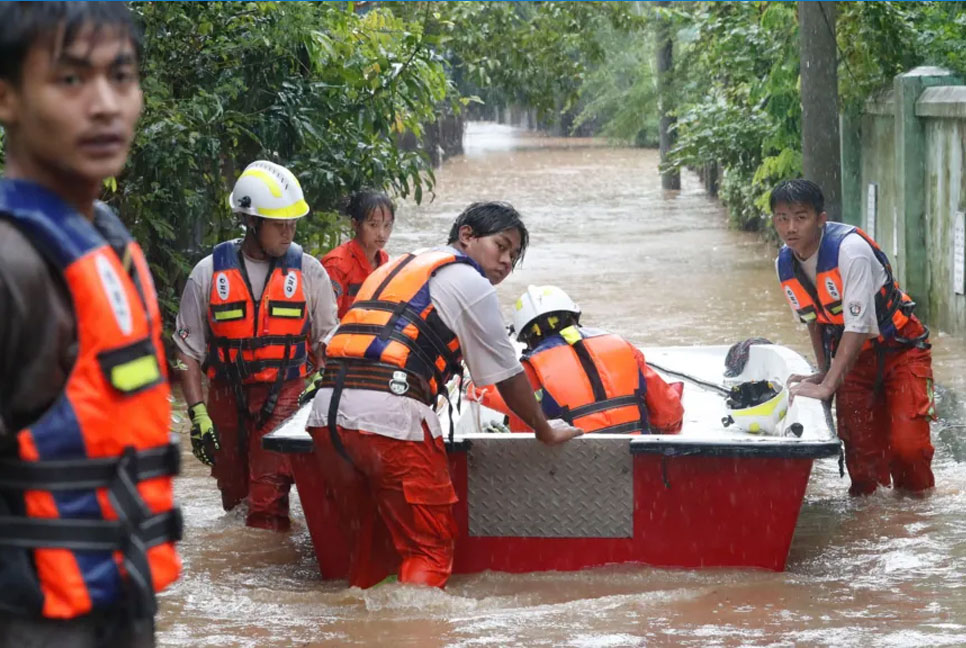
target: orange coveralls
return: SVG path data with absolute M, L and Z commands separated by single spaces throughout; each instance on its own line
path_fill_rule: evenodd
M 363 282 L 374 270 L 361 247 L 354 238 L 327 252 L 320 260 L 330 278 L 337 302 L 339 319 L 341 319 L 352 304 Z M 378 250 L 378 266 L 385 264 L 388 260 L 388 254 L 383 250 Z

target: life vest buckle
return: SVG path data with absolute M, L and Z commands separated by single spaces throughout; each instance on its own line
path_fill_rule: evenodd
M 404 371 L 394 371 L 388 384 L 391 393 L 401 396 L 407 393 L 410 388 L 408 381 L 408 374 Z

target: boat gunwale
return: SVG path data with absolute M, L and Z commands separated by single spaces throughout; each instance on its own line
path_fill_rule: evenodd
M 591 435 L 585 438 L 604 438 L 627 439 L 630 455 L 643 455 L 654 454 L 670 457 L 715 457 L 814 459 L 834 457 L 840 455 L 841 447 L 838 440 L 805 441 L 778 437 L 773 440 L 748 439 L 744 441 L 732 439 L 722 440 L 674 438 L 670 435 L 639 436 L 617 435 Z M 297 436 L 293 435 L 275 436 L 273 432 L 262 439 L 263 449 L 288 454 L 306 454 L 314 452 L 314 442 L 308 432 Z M 475 433 L 458 437 L 452 442 L 447 441 L 446 446 L 449 453 L 469 452 L 474 440 L 498 438 L 496 434 Z M 507 440 L 532 440 L 536 437 L 531 432 L 502 435 Z

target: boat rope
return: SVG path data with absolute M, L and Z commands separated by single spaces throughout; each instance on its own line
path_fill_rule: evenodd
M 716 391 L 726 396 L 731 396 L 731 391 L 717 384 L 705 381 L 699 379 L 684 373 L 668 369 L 649 361 L 646 364 L 651 367 L 666 374 L 687 380 L 699 386 Z

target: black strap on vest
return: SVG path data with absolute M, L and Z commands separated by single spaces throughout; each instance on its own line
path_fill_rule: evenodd
M 433 377 L 436 381 L 438 388 L 441 389 L 444 382 L 444 375 L 436 365 L 432 358 L 428 357 L 415 341 L 402 333 L 391 328 L 386 337 L 403 345 L 425 366 L 431 371 Z M 383 325 L 350 323 L 348 324 L 339 324 L 338 333 L 368 335 L 378 336 L 388 331 Z
M 399 273 L 403 268 L 416 258 L 416 255 L 408 252 L 403 258 L 386 276 L 373 293 L 371 299 L 376 300 L 381 296 L 381 294 L 388 285 Z
M 8 516 L 0 518 L 0 545 L 23 548 L 62 548 L 79 551 L 121 551 L 123 567 L 130 580 L 134 597 L 132 612 L 135 618 L 152 618 L 157 611 L 157 607 L 147 549 L 164 542 L 181 540 L 183 524 L 178 508 L 162 514 L 152 514 L 137 488 L 137 483 L 144 478 L 172 473 L 171 446 L 153 451 L 138 452 L 133 446 L 127 446 L 120 457 L 107 460 L 65 461 L 65 479 L 58 480 L 50 463 L 22 469 L 17 478 L 36 477 L 44 480 L 43 484 L 34 484 L 34 488 L 45 490 L 63 490 L 81 482 L 97 482 L 99 487 L 106 487 L 109 500 L 118 520 L 68 519 L 43 519 Z
M 595 431 L 596 433 L 617 432 L 616 428 L 627 428 L 620 432 L 647 432 L 647 418 L 646 405 L 639 390 L 635 390 L 634 394 L 612 398 L 608 397 L 598 370 L 585 345 L 585 341 L 581 339 L 570 345 L 574 350 L 591 386 L 594 398 L 594 402 L 571 409 L 566 406 L 562 408 L 561 417 L 571 425 L 575 419 L 592 414 L 622 407 L 633 406 L 639 407 L 639 421 L 615 425 Z
M 115 520 L 70 519 L 54 518 L 50 519 L 0 516 L 0 545 L 25 549 L 61 548 L 76 551 L 120 551 L 127 541 L 128 525 Z M 137 530 L 148 548 L 168 542 L 180 541 L 183 533 L 183 517 L 179 508 L 163 513 L 154 515 L 142 521 Z
M 348 370 L 348 364 L 341 364 L 335 377 L 327 415 L 327 424 L 331 442 L 337 453 L 351 465 L 354 465 L 345 448 L 337 431 L 337 418 L 338 408 L 341 398 L 344 385 L 344 381 Z M 326 369 L 328 372 L 329 366 L 327 362 Z
M 333 358 L 327 362 L 322 377 L 320 387 L 335 388 L 339 385 L 343 388 L 365 389 L 407 396 L 428 405 L 433 406 L 435 398 L 428 385 L 422 378 L 413 373 L 403 370 L 396 366 L 375 362 L 364 362 Z M 402 394 L 392 389 L 391 382 L 400 383 L 396 376 L 400 373 L 404 373 L 406 377 L 403 387 L 406 391 Z
M 112 457 L 60 460 L 50 460 L 39 462 L 32 462 L 13 459 L 0 459 L 0 490 L 28 490 L 32 489 L 51 491 L 76 490 L 109 487 L 117 471 L 118 459 Z M 177 444 L 171 443 L 160 447 L 136 452 L 136 482 L 158 477 L 177 475 L 180 470 L 180 449 Z

